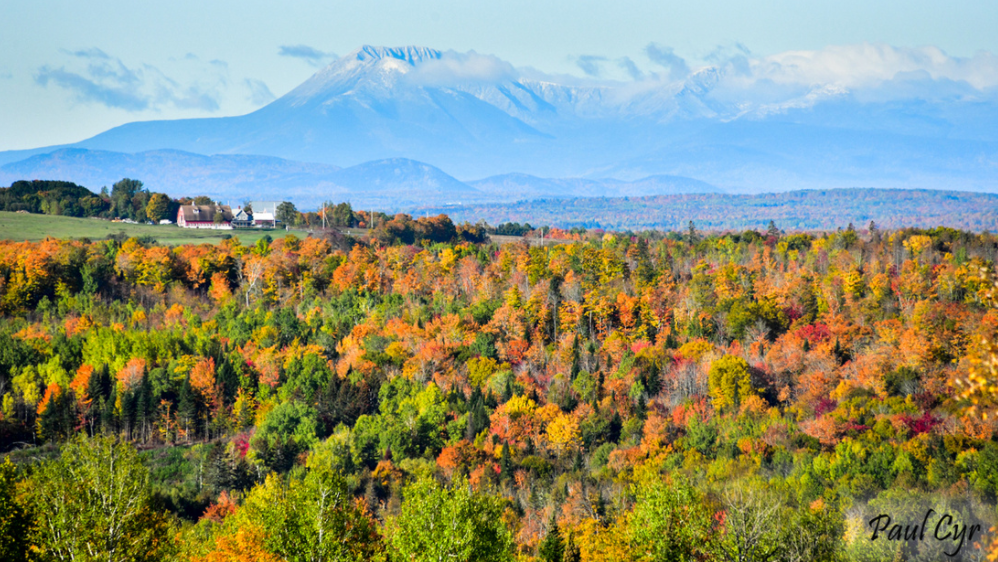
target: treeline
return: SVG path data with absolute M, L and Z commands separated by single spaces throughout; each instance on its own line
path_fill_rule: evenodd
M 511 223 L 504 223 L 500 224 L 494 228 L 493 233 L 497 235 L 510 236 L 524 236 L 535 229 L 528 223 L 521 224 L 514 222 Z
M 174 220 L 181 204 L 216 205 L 214 201 L 205 196 L 171 199 L 168 195 L 147 191 L 141 181 L 125 178 L 113 185 L 110 191 L 105 187 L 98 194 L 71 182 L 34 180 L 14 182 L 10 188 L 0 188 L 0 211 L 19 212 L 68 216 L 130 219 L 137 222 Z M 486 242 L 488 234 L 522 236 L 532 231 L 530 225 L 502 224 L 494 229 L 483 223 L 455 225 L 447 215 L 414 219 L 410 215 L 402 214 L 391 216 L 381 212 L 363 210 L 355 211 L 349 202 L 327 202 L 315 211 L 300 212 L 292 202 L 284 201 L 277 206 L 275 218 L 282 224 L 294 227 L 311 229 L 326 228 L 374 228 L 374 237 L 383 243 L 391 244 L 399 242 L 409 244 L 424 240 L 433 243 L 461 240 L 476 243 Z
M 488 238 L 485 226 L 481 224 L 476 225 L 464 224 L 455 226 L 449 217 L 443 214 L 432 217 L 423 217 L 413 220 L 411 216 L 406 214 L 397 214 L 389 220 L 377 224 L 372 233 L 372 238 L 383 244 L 413 244 L 422 242 L 433 243 L 447 243 L 460 242 L 481 243 L 486 242 Z
M 428 212 L 446 212 L 456 221 L 485 221 L 491 224 L 530 222 L 571 228 L 618 230 L 633 229 L 681 230 L 690 219 L 700 228 L 713 231 L 759 229 L 772 219 L 787 231 L 831 230 L 848 223 L 865 224 L 872 220 L 884 227 L 895 229 L 910 227 L 928 228 L 939 225 L 975 231 L 998 231 L 998 195 L 989 193 L 959 192 L 936 190 L 868 189 L 815 190 L 747 195 L 712 194 L 687 194 L 617 198 L 586 198 L 535 200 L 513 203 L 430 208 Z
M 402 213 L 391 216 L 381 212 L 361 210 L 355 211 L 349 202 L 334 203 L 326 202 L 315 212 L 300 212 L 290 203 L 286 203 L 281 215 L 285 223 L 295 226 L 311 228 L 359 228 L 372 230 L 371 238 L 383 244 L 392 244 L 449 243 L 463 241 L 474 243 L 487 242 L 488 234 L 498 232 L 483 223 L 473 225 L 465 223 L 456 226 L 447 214 L 413 219 L 411 215 Z
M 110 191 L 105 186 L 98 194 L 71 182 L 35 180 L 14 182 L 9 188 L 0 188 L 0 211 L 21 212 L 79 217 L 122 218 L 141 222 L 175 218 L 180 204 L 187 204 L 191 200 L 174 200 L 164 194 L 151 192 L 143 188 L 142 182 L 126 178 L 114 183 Z M 201 200 L 211 203 L 210 199 L 201 197 Z
M 98 474 L 121 476 L 143 510 L 127 533 L 148 559 L 223 560 L 335 559 L 456 560 L 939 560 L 958 547 L 956 542 L 871 540 L 870 519 L 887 512 L 898 521 L 920 521 L 929 508 L 985 530 L 994 525 L 998 477 L 995 405 L 998 317 L 994 236 L 944 228 L 784 234 L 777 228 L 716 235 L 698 231 L 585 234 L 585 239 L 544 247 L 469 242 L 449 218 L 398 215 L 348 245 L 317 237 L 165 247 L 139 240 L 0 242 L 0 437 L 14 464 L 4 470 L 3 523 L 34 528 L 23 535 L 43 558 L 98 542 L 98 497 L 65 491 L 99 488 Z M 990 531 L 958 546 L 966 559 L 984 555 L 994 537 Z
M 0 210 L 13 212 L 22 211 L 45 214 L 81 217 L 98 216 L 110 209 L 110 201 L 91 192 L 85 188 L 70 182 L 34 180 L 36 181 L 17 181 L 8 188 L 0 188 Z
M 152 474 L 132 446 L 112 438 L 73 438 L 54 458 L 20 469 L 7 459 L 0 466 L 0 553 L 6 560 L 65 560 L 88 559 L 218 562 L 236 560 L 271 562 L 282 560 L 510 562 L 518 559 L 514 531 L 515 505 L 501 495 L 475 490 L 462 476 L 445 485 L 432 477 L 418 477 L 398 490 L 403 500 L 379 522 L 366 500 L 353 501 L 349 483 L 335 461 L 335 449 L 319 444 L 298 467 L 283 475 L 272 474 L 243 494 L 222 490 L 196 524 L 185 524 L 167 511 Z M 701 560 L 781 559 L 796 560 L 830 560 L 836 557 L 836 540 L 843 531 L 834 514 L 815 504 L 798 510 L 784 504 L 786 498 L 758 487 L 732 490 L 717 496 L 706 496 L 692 486 L 665 480 L 638 489 L 632 511 L 595 536 L 591 522 L 579 532 L 561 533 L 555 513 L 535 559 L 549 561 L 656 559 Z M 722 532 L 716 513 L 725 513 Z

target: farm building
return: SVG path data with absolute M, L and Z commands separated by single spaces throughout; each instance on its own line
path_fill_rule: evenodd
M 177 225 L 184 228 L 221 229 L 232 229 L 232 223 L 233 216 L 229 206 L 206 205 L 183 205 L 178 209 L 177 221 Z
M 235 213 L 231 222 L 232 228 L 254 228 L 253 216 L 244 209 L 240 208 Z
M 277 208 L 280 202 L 268 201 L 253 201 L 249 203 L 251 211 L 253 226 L 259 228 L 275 228 L 278 222 L 276 218 Z

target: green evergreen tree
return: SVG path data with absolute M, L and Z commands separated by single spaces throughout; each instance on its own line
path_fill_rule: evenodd
M 693 221 L 691 219 L 688 223 L 687 234 L 687 241 L 691 246 L 696 244 L 699 240 L 699 236 L 697 232 Z
M 781 233 L 779 229 L 775 224 L 775 222 L 771 220 L 767 228 L 767 235 L 774 238 L 778 240 Z
M 109 433 L 113 433 L 117 431 L 120 425 L 119 417 L 116 409 L 117 393 L 117 385 L 112 383 L 110 386 L 110 390 L 107 398 L 103 400 L 101 421 L 104 432 Z
M 189 377 L 185 377 L 179 395 L 179 400 L 177 412 L 177 417 L 180 424 L 180 428 L 186 431 L 189 439 L 197 434 L 198 422 L 198 406 L 197 401 L 190 383 Z
M 509 444 L 504 442 L 501 452 L 500 465 L 500 478 L 504 480 L 512 479 L 513 465 L 510 453 Z
M 548 526 L 548 530 L 547 534 L 538 547 L 538 555 L 544 562 L 562 562 L 565 552 L 565 546 L 558 527 L 555 512 L 552 513 Z

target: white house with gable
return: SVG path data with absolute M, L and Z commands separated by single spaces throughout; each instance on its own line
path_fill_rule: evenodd
M 251 211 L 253 226 L 257 228 L 275 228 L 279 222 L 276 218 L 277 207 L 281 202 L 269 201 L 252 201 L 248 203 Z

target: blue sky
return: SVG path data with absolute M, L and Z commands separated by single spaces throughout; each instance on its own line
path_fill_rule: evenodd
M 796 79 L 853 83 L 867 75 L 912 69 L 893 60 L 912 56 L 938 68 L 959 68 L 952 77 L 991 88 L 998 48 L 998 4 L 994 0 L 942 1 L 781 0 L 762 2 L 715 0 L 589 2 L 556 0 L 541 3 L 516 0 L 317 2 L 204 1 L 176 0 L 169 2 L 35 0 L 4 2 L 0 10 L 5 29 L 0 34 L 0 151 L 77 141 L 128 121 L 232 115 L 248 112 L 287 92 L 329 61 L 362 45 L 420 45 L 493 55 L 519 68 L 532 67 L 546 72 L 622 80 L 665 68 L 673 75 L 724 58 L 743 56 L 756 60 L 808 61 Z M 863 58 L 872 52 L 878 60 L 868 64 Z

